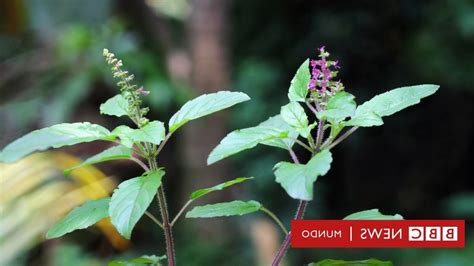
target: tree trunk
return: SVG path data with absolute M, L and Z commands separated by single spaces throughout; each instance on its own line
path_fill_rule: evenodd
M 191 74 L 191 87 L 195 89 L 196 95 L 215 92 L 226 88 L 229 84 L 229 67 L 226 46 L 227 9 L 229 2 L 226 0 L 192 0 L 191 13 L 187 21 L 190 55 L 192 67 Z M 219 183 L 225 179 L 229 179 L 226 164 L 221 162 L 215 165 L 208 167 L 206 163 L 207 156 L 225 135 L 227 131 L 225 113 L 219 112 L 205 119 L 188 124 L 183 129 L 184 139 L 182 143 L 184 152 L 184 187 L 195 189 L 213 185 Z M 204 235 L 211 235 L 216 236 L 223 232 L 221 222 L 211 219 L 204 222 L 200 231 Z M 206 200 L 225 200 L 225 193 L 216 193 Z

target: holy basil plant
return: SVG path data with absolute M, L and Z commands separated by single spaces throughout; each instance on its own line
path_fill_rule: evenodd
M 166 256 L 144 256 L 128 261 L 113 261 L 108 265 L 157 265 L 166 259 L 169 265 L 176 265 L 172 228 L 189 206 L 203 196 L 252 179 L 252 177 L 241 177 L 207 188 L 200 189 L 191 193 L 188 200 L 172 220 L 167 207 L 163 180 L 166 176 L 165 168 L 157 164 L 157 158 L 173 133 L 188 122 L 249 100 L 245 93 L 225 91 L 202 95 L 185 103 L 166 123 L 156 120 L 150 121 L 146 116 L 150 109 L 142 106 L 142 98 L 151 93 L 133 83 L 133 75 L 122 69 L 122 61 L 117 59 L 114 54 L 104 49 L 104 57 L 112 69 L 113 76 L 118 79 L 119 94 L 111 98 L 100 106 L 100 113 L 105 115 L 130 118 L 135 126 L 122 125 L 110 130 L 102 126 L 87 122 L 79 123 L 64 123 L 33 131 L 7 145 L 0 153 L 0 161 L 12 163 L 36 151 L 101 140 L 111 142 L 111 147 L 90 157 L 82 163 L 65 171 L 66 175 L 80 167 L 115 160 L 132 160 L 145 170 L 142 175 L 128 179 L 117 186 L 110 198 L 91 200 L 75 208 L 47 232 L 47 238 L 57 238 L 76 230 L 86 228 L 109 216 L 117 231 L 124 237 L 130 239 L 134 227 L 143 216 L 147 216 L 165 232 Z M 376 96 L 358 106 L 353 95 L 345 91 L 342 83 L 334 80 L 337 76 L 338 62 L 328 60 L 329 54 L 322 46 L 317 60 L 306 60 L 297 71 L 288 91 L 289 103 L 281 107 L 280 113 L 255 126 L 231 132 L 214 148 L 207 160 L 208 165 L 261 144 L 287 150 L 292 161 L 277 162 L 274 167 L 275 180 L 287 193 L 290 197 L 300 202 L 294 219 L 302 219 L 307 203 L 314 198 L 314 185 L 318 178 L 327 174 L 334 158 L 330 150 L 360 127 L 381 126 L 384 118 L 414 104 L 437 91 L 438 85 L 421 85 L 398 88 Z M 290 246 L 291 234 L 275 214 L 255 200 L 233 201 L 197 206 L 185 214 L 185 218 L 205 218 L 243 215 L 262 211 L 276 222 L 286 236 L 272 263 L 277 266 Z M 376 208 L 351 214 L 344 218 L 349 220 L 366 219 L 404 219 L 399 215 L 383 215 Z M 312 155 L 306 163 L 300 162 L 293 150 L 295 144 L 300 145 Z M 161 213 L 161 220 L 152 215 L 147 209 L 156 195 Z
M 85 166 L 113 160 L 132 160 L 145 170 L 142 175 L 125 180 L 115 189 L 111 197 L 88 201 L 75 208 L 47 232 L 47 238 L 57 238 L 76 230 L 86 228 L 108 217 L 119 233 L 126 239 L 130 239 L 135 225 L 144 215 L 150 218 L 164 231 L 167 249 L 166 256 L 145 256 L 128 261 L 114 261 L 109 265 L 158 265 L 161 260 L 167 259 L 170 266 L 175 264 L 175 259 L 172 235 L 172 227 L 186 208 L 194 201 L 208 194 L 253 179 L 241 177 L 209 188 L 201 189 L 190 194 L 189 200 L 180 212 L 171 220 L 168 211 L 162 181 L 165 177 L 165 168 L 157 165 L 157 158 L 168 140 L 179 128 L 188 122 L 211 114 L 249 100 L 248 96 L 241 92 L 223 91 L 202 95 L 185 103 L 169 120 L 166 126 L 164 122 L 156 120 L 151 121 L 145 116 L 150 109 L 142 106 L 142 98 L 150 93 L 142 87 L 137 87 L 133 82 L 133 76 L 123 69 L 122 61 L 117 59 L 114 54 L 104 48 L 103 54 L 107 63 L 111 66 L 113 75 L 118 81 L 117 85 L 121 93 L 108 100 L 100 106 L 100 113 L 104 115 L 129 118 L 135 126 L 121 125 L 111 130 L 99 125 L 87 122 L 58 124 L 31 132 L 7 145 L 0 153 L 0 161 L 10 163 L 14 162 L 34 152 L 54 148 L 101 140 L 111 142 L 111 147 L 91 157 L 80 164 L 65 171 L 66 175 L 78 168 Z M 233 201 L 233 203 L 223 204 L 224 210 L 215 209 L 206 211 L 208 216 L 244 214 L 256 210 L 266 210 L 263 206 L 255 203 L 253 209 L 248 207 L 254 202 Z M 161 211 L 161 219 L 156 218 L 147 210 L 156 195 Z
M 327 174 L 330 169 L 333 158 L 331 150 L 338 144 L 359 128 L 379 126 L 383 125 L 383 118 L 416 104 L 422 99 L 433 94 L 438 90 L 439 86 L 430 84 L 417 85 L 397 88 L 378 95 L 358 106 L 355 100 L 355 96 L 346 91 L 342 82 L 336 79 L 339 67 L 338 62 L 329 60 L 329 53 L 321 46 L 317 59 L 307 60 L 300 66 L 291 82 L 288 93 L 289 103 L 281 107 L 280 113 L 253 127 L 236 130 L 227 135 L 212 151 L 207 160 L 208 164 L 213 164 L 225 158 L 261 144 L 287 150 L 292 161 L 285 161 L 276 163 L 273 169 L 276 182 L 285 190 L 289 197 L 300 201 L 294 219 L 302 219 L 307 205 L 314 197 L 314 185 L 318 178 Z M 372 209 L 351 214 L 344 218 L 348 220 L 370 219 L 374 220 L 403 219 L 400 215 L 384 215 L 376 209 Z M 278 265 L 290 246 L 291 232 L 287 234 L 271 265 Z M 208 215 L 205 210 L 221 209 L 223 205 L 197 207 L 188 213 L 187 217 L 214 217 Z M 295 144 L 299 145 L 311 154 L 309 161 L 301 163 L 292 148 Z M 239 214 L 249 213 L 259 208 L 257 204 L 249 202 Z M 325 263 L 316 265 L 334 265 Z M 354 264 L 366 265 L 359 262 Z

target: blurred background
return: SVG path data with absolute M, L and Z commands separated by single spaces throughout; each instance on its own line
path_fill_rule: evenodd
M 328 258 L 341 259 L 363 259 L 371 257 L 392 261 L 397 265 L 474 265 L 474 178 L 472 160 L 474 153 L 473 103 L 474 97 L 474 2 L 470 0 L 303 1 L 159 0 L 81 0 L 0 0 L 0 148 L 31 130 L 62 122 L 90 121 L 111 128 L 128 121 L 99 115 L 98 105 L 117 93 L 109 68 L 102 59 L 102 48 L 107 47 L 124 61 L 125 68 L 136 75 L 136 81 L 152 93 L 146 98 L 152 110 L 150 118 L 165 121 L 187 100 L 198 95 L 223 89 L 243 91 L 253 99 L 229 110 L 188 124 L 177 133 L 162 154 L 159 163 L 167 168 L 165 184 L 172 215 L 176 213 L 192 191 L 240 176 L 255 176 L 255 179 L 203 200 L 197 204 L 236 199 L 256 199 L 273 211 L 287 224 L 298 206 L 273 179 L 272 168 L 277 161 L 288 160 L 288 154 L 268 147 L 258 147 L 210 167 L 205 162 L 208 154 L 226 133 L 236 128 L 250 127 L 279 112 L 279 106 L 286 104 L 289 83 L 297 68 L 306 58 L 315 56 L 317 47 L 324 45 L 342 67 L 339 76 L 359 103 L 392 88 L 423 83 L 441 84 L 438 94 L 423 100 L 421 104 L 385 119 L 385 126 L 359 130 L 334 150 L 334 162 L 330 173 L 316 182 L 315 199 L 308 207 L 306 218 L 321 219 L 338 219 L 357 211 L 376 208 L 387 214 L 401 213 L 406 219 L 467 219 L 466 249 L 324 249 L 290 250 L 285 261 L 286 265 L 299 265 Z M 12 165 L 0 165 L 0 265 L 105 265 L 108 260 L 130 258 L 145 254 L 163 255 L 165 251 L 163 236 L 147 218 L 139 222 L 130 242 L 121 239 L 107 221 L 85 231 L 79 231 L 57 240 L 45 241 L 43 236 L 50 226 L 72 208 L 91 198 L 105 197 L 123 180 L 140 174 L 140 169 L 126 161 L 116 161 L 84 169 L 67 178 L 62 175 L 62 170 L 107 147 L 107 143 L 91 143 L 34 155 Z M 179 265 L 267 265 L 282 240 L 277 228 L 264 215 L 257 214 L 244 217 L 206 220 L 181 220 L 174 226 Z M 296 150 L 304 160 L 308 156 L 304 150 Z M 152 211 L 158 216 L 158 207 L 152 204 Z

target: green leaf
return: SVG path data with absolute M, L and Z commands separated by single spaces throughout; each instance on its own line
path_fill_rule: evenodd
M 142 128 L 133 130 L 128 137 L 132 139 L 134 143 L 135 142 L 149 142 L 154 144 L 159 145 L 161 142 L 165 137 L 165 130 L 164 123 L 163 123 L 159 121 L 151 121 L 146 125 Z
M 342 123 L 343 126 L 354 126 L 365 127 L 378 126 L 383 125 L 383 121 L 380 116 L 372 112 L 365 112 L 363 113 L 359 113 L 357 114 L 348 121 Z
M 225 137 L 221 141 L 212 151 L 208 157 L 207 162 L 208 165 L 212 164 L 218 161 L 235 154 L 247 149 L 253 148 L 260 143 L 279 138 L 287 138 L 287 132 L 283 132 L 271 128 L 259 127 L 258 126 L 234 131 L 230 133 Z
M 299 134 L 282 119 L 281 115 L 277 115 L 272 117 L 271 117 L 257 126 L 257 127 L 270 128 L 281 131 L 282 133 L 287 132 L 287 138 L 277 138 L 266 141 L 261 142 L 261 144 L 280 148 L 288 150 L 293 146 Z
M 143 215 L 152 201 L 161 183 L 162 176 L 166 173 L 162 170 L 156 170 L 158 171 L 148 173 L 147 175 L 133 178 L 123 182 L 115 189 L 111 199 L 109 213 L 112 223 L 121 235 L 129 240 L 134 226 Z
M 258 125 L 259 126 L 234 131 L 229 134 L 222 140 L 218 146 L 216 146 L 209 156 L 207 161 L 208 165 L 212 164 L 224 158 L 228 157 L 246 149 L 250 149 L 260 144 L 282 148 L 287 150 L 292 147 L 298 135 L 298 133 L 289 126 L 281 117 L 281 115 L 277 115 L 272 117 Z
M 166 255 L 161 256 L 151 255 L 146 255 L 127 261 L 112 261 L 108 263 L 108 266 L 141 266 L 150 265 L 154 266 L 159 264 L 161 261 L 166 259 Z
M 0 162 L 14 162 L 35 151 L 45 150 L 49 148 L 57 148 L 70 145 L 98 140 L 111 140 L 115 139 L 115 136 L 111 135 L 110 131 L 101 126 L 85 122 L 83 123 L 67 123 L 59 124 L 49 127 L 33 131 L 14 141 L 5 147 L 0 154 Z
M 291 102 L 299 101 L 301 102 L 305 102 L 306 97 L 308 93 L 308 89 L 307 86 L 311 77 L 309 69 L 309 59 L 307 59 L 298 69 L 296 73 L 291 82 L 291 84 L 289 90 L 288 97 Z
M 420 85 L 397 88 L 381 94 L 374 97 L 370 100 L 359 106 L 356 111 L 356 115 L 363 113 L 372 112 L 376 114 L 381 117 L 387 116 L 413 105 L 419 103 L 421 99 L 428 96 L 434 94 L 438 90 L 439 86 L 437 85 L 428 85 Z
M 227 202 L 194 207 L 191 211 L 187 212 L 186 218 L 206 218 L 228 216 L 239 216 L 259 211 L 262 207 L 261 203 L 254 201 L 246 201 L 248 202 L 240 201 L 234 201 L 230 202 Z
M 149 142 L 154 144 L 159 145 L 165 137 L 166 130 L 163 123 L 159 121 L 152 121 L 143 127 L 139 129 L 133 129 L 127 126 L 123 125 L 119 126 L 112 131 L 112 135 L 113 134 L 117 135 L 120 139 L 121 144 L 129 148 L 133 147 L 133 144 L 139 142 Z
M 322 150 L 309 161 L 306 165 L 302 164 L 297 164 L 286 162 L 281 162 L 275 165 L 274 169 L 274 173 L 276 177 L 276 182 L 280 183 L 290 197 L 302 200 L 313 200 L 313 185 L 319 176 L 323 176 L 329 171 L 332 160 L 332 156 L 329 150 Z
M 323 119 L 327 120 L 333 124 L 336 124 L 342 121 L 347 117 L 350 117 L 354 115 L 356 108 L 356 103 L 354 99 L 355 97 L 351 94 L 344 91 L 340 91 L 330 98 L 328 102 L 325 110 L 317 113 L 318 119 Z
M 381 261 L 377 259 L 371 258 L 370 259 L 364 260 L 349 261 L 341 260 L 326 259 L 318 262 L 308 264 L 308 266 L 348 266 L 346 265 L 355 266 L 393 266 L 393 263 L 389 261 Z
M 402 216 L 398 214 L 392 215 L 385 215 L 381 213 L 380 213 L 378 209 L 369 209 L 371 210 L 366 210 L 354 213 L 349 215 L 342 219 L 345 220 L 403 220 Z
M 46 238 L 48 239 L 57 238 L 62 236 L 73 231 L 80 229 L 84 229 L 90 226 L 107 217 L 108 217 L 108 210 L 109 206 L 110 198 L 103 198 L 105 199 L 91 200 L 87 201 L 81 206 L 75 208 L 62 219 L 53 226 L 47 233 Z
M 126 115 L 128 115 L 128 108 L 129 108 L 127 100 L 120 94 L 109 99 L 104 103 L 100 105 L 100 113 L 103 114 L 120 117 Z
M 112 132 L 112 134 L 118 136 L 122 145 L 126 147 L 131 148 L 133 147 L 134 141 L 131 137 L 131 136 L 135 131 L 136 130 L 124 125 L 123 125 L 116 127 Z
M 122 145 L 118 145 L 107 149 L 89 158 L 80 164 L 76 166 L 64 170 L 64 175 L 69 175 L 73 170 L 87 165 L 91 165 L 99 163 L 113 160 L 128 159 L 132 157 L 133 152 L 131 148 L 126 147 Z
M 193 200 L 197 199 L 207 194 L 212 192 L 221 190 L 228 187 L 253 179 L 253 177 L 240 177 L 226 182 L 225 182 L 209 188 L 200 189 L 195 191 L 191 194 L 190 199 Z
M 303 137 L 307 138 L 311 131 L 314 126 L 308 126 L 308 118 L 303 108 L 298 102 L 291 102 L 281 108 L 281 115 L 282 119 Z
M 230 107 L 236 104 L 246 101 L 250 100 L 250 97 L 244 93 L 240 92 L 221 91 L 216 93 L 206 94 L 202 95 L 194 99 L 189 101 L 183 105 L 179 111 L 173 115 L 169 122 L 169 130 L 171 133 L 175 131 L 187 122 L 210 114 Z
M 166 259 L 167 258 L 166 255 L 159 256 L 153 255 L 143 255 L 143 256 L 130 260 L 130 262 L 135 263 L 155 264 L 159 263 L 161 261 Z

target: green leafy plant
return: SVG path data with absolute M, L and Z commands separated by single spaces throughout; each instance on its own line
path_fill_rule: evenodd
M 290 197 L 299 201 L 294 219 L 302 219 L 307 205 L 313 198 L 314 184 L 320 176 L 327 174 L 330 169 L 333 158 L 331 150 L 359 128 L 383 125 L 383 117 L 388 116 L 408 107 L 419 103 L 421 99 L 433 94 L 438 90 L 439 86 L 427 84 L 397 88 L 376 96 L 360 105 L 356 104 L 354 96 L 344 90 L 344 86 L 341 81 L 336 80 L 339 68 L 338 61 L 329 61 L 329 53 L 321 46 L 317 60 L 307 60 L 300 66 L 291 82 L 288 94 L 289 103 L 281 107 L 280 113 L 254 127 L 236 130 L 227 135 L 214 149 L 208 157 L 208 164 L 212 164 L 222 159 L 261 144 L 287 150 L 293 162 L 279 162 L 273 168 L 275 179 Z M 381 220 L 391 219 L 396 221 L 404 218 L 400 215 L 384 215 L 375 209 L 353 213 L 344 218 L 348 220 L 360 220 L 364 219 Z M 291 230 L 285 238 L 274 258 L 272 265 L 279 265 L 290 245 L 291 235 Z M 379 265 L 377 261 L 372 260 L 355 262 L 351 264 L 349 262 L 328 260 L 314 265 Z M 297 143 L 311 154 L 310 160 L 304 163 L 299 160 L 292 148 Z M 197 207 L 189 213 L 194 217 L 208 217 L 204 210 L 213 210 L 213 206 L 208 205 L 203 207 Z M 259 207 L 253 201 L 248 207 L 248 213 Z M 216 209 L 221 209 L 223 205 L 218 205 Z
M 122 61 L 117 59 L 114 54 L 105 49 L 103 54 L 112 69 L 113 76 L 118 79 L 119 94 L 111 98 L 100 106 L 100 113 L 105 115 L 130 118 L 136 127 L 121 125 L 110 131 L 102 126 L 89 123 L 65 123 L 33 131 L 7 145 L 0 153 L 0 162 L 14 162 L 33 152 L 99 140 L 113 142 L 114 146 L 91 157 L 79 165 L 66 170 L 66 175 L 80 167 L 113 160 L 132 160 L 144 169 L 144 173 L 121 183 L 109 198 L 89 201 L 73 210 L 49 230 L 47 238 L 57 238 L 76 230 L 86 228 L 109 216 L 117 231 L 124 237 L 130 240 L 135 224 L 146 215 L 164 231 L 166 246 L 166 256 L 145 256 L 128 261 L 114 261 L 109 265 L 157 265 L 166 258 L 169 265 L 176 265 L 172 228 L 189 206 L 203 196 L 252 179 L 252 177 L 241 177 L 207 188 L 200 189 L 190 194 L 189 199 L 172 220 L 167 205 L 163 183 L 165 169 L 157 164 L 157 158 L 174 132 L 188 122 L 227 108 L 250 99 L 245 93 L 224 91 L 203 95 L 187 102 L 169 119 L 167 128 L 163 122 L 146 118 L 149 108 L 142 106 L 142 99 L 150 93 L 133 83 L 133 75 L 122 69 Z M 208 165 L 261 144 L 287 150 L 293 162 L 278 162 L 274 168 L 275 180 L 287 193 L 290 197 L 299 201 L 294 219 L 302 219 L 307 205 L 314 197 L 314 184 L 320 176 L 327 174 L 334 159 L 330 150 L 360 127 L 379 126 L 383 124 L 382 118 L 417 103 L 423 98 L 435 93 L 439 87 L 435 85 L 421 85 L 398 88 L 379 95 L 358 106 L 353 95 L 345 91 L 342 83 L 334 80 L 337 76 L 338 62 L 328 60 L 329 54 L 322 46 L 318 60 L 307 60 L 301 65 L 291 83 L 288 94 L 289 103 L 281 107 L 280 113 L 253 127 L 233 131 L 226 136 L 213 150 L 207 158 Z M 272 264 L 278 265 L 288 249 L 291 241 L 291 233 L 275 214 L 256 201 L 235 201 L 196 206 L 185 214 L 185 218 L 205 218 L 244 215 L 260 211 L 266 214 L 278 224 L 286 236 Z M 376 209 L 351 214 L 344 218 L 349 220 L 372 219 L 404 219 L 399 215 L 383 215 Z M 312 155 L 307 163 L 301 163 L 293 149 L 294 144 L 300 145 Z M 158 200 L 162 219 L 153 216 L 148 209 L 155 195 Z M 376 260 L 353 262 L 354 265 L 375 265 Z M 331 262 L 342 262 L 330 260 L 313 265 L 339 265 Z
M 188 122 L 230 107 L 250 99 L 246 94 L 239 92 L 222 91 L 210 94 L 202 95 L 184 104 L 169 120 L 167 130 L 164 123 L 156 120 L 150 121 L 146 116 L 150 109 L 142 106 L 142 98 L 150 93 L 133 83 L 134 76 L 122 69 L 122 61 L 116 58 L 114 54 L 104 48 L 103 54 L 112 71 L 114 77 L 118 79 L 119 94 L 111 98 L 100 106 L 100 114 L 119 117 L 128 117 L 135 124 L 135 128 L 124 125 L 119 126 L 111 131 L 102 126 L 87 122 L 81 123 L 64 123 L 33 131 L 7 145 L 0 153 L 0 161 L 9 163 L 14 162 L 33 152 L 99 140 L 113 142 L 115 145 L 89 158 L 79 165 L 66 170 L 66 176 L 79 167 L 108 161 L 125 159 L 135 161 L 144 171 L 143 175 L 123 181 L 113 193 L 111 197 L 89 201 L 74 209 L 48 231 L 47 238 L 57 238 L 76 230 L 86 228 L 109 216 L 117 231 L 125 238 L 129 240 L 136 223 L 144 216 L 149 216 L 164 232 L 167 250 L 165 257 L 145 256 L 127 262 L 115 261 L 109 265 L 157 265 L 166 257 L 169 265 L 175 265 L 175 260 L 172 227 L 187 207 L 196 200 L 210 193 L 247 181 L 253 178 L 239 178 L 208 188 L 201 189 L 192 193 L 189 200 L 180 212 L 171 220 L 168 211 L 162 180 L 165 176 L 165 169 L 157 165 L 157 158 L 170 137 L 182 126 Z M 161 211 L 161 220 L 146 211 L 156 195 Z M 231 214 L 250 210 L 236 203 L 226 208 Z M 214 211 L 213 215 L 218 215 L 220 211 Z M 264 210 L 262 206 L 258 208 Z
M 307 265 L 309 266 L 349 266 L 347 265 L 356 266 L 393 266 L 392 262 L 386 261 L 382 261 L 375 259 L 370 258 L 372 259 L 364 260 L 350 261 L 342 260 L 338 260 L 328 259 L 315 263 L 311 263 Z

